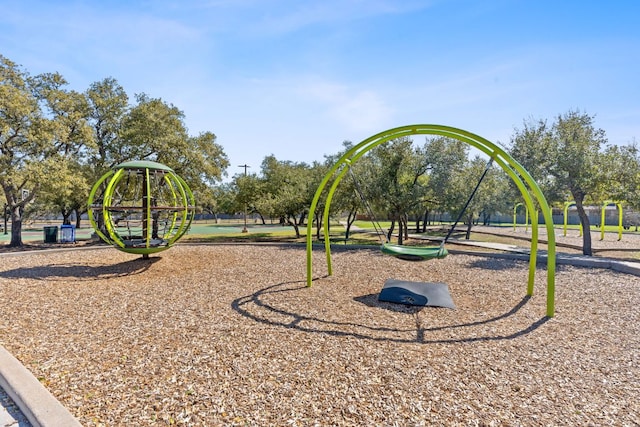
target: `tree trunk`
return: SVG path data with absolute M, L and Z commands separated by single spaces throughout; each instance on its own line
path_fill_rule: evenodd
M 401 217 L 404 227 L 404 236 L 405 240 L 408 240 L 408 215 L 404 214 Z
M 20 247 L 24 245 L 21 238 L 22 224 L 22 210 L 20 206 L 15 206 L 11 211 L 11 238 L 9 246 L 12 247 Z
M 472 225 L 473 227 L 473 215 L 470 215 L 467 219 L 466 223 L 467 227 L 466 233 L 465 236 L 465 240 L 470 240 Z
M 75 220 L 76 224 L 75 225 L 76 229 L 79 229 L 81 225 L 81 217 L 84 212 L 78 209 L 76 209 L 75 212 L 76 217 Z
M 352 225 L 355 221 L 357 217 L 357 209 L 355 209 L 348 212 L 347 224 L 345 232 L 345 239 L 348 240 L 350 236 L 350 230 Z
M 63 220 L 62 224 L 65 225 L 70 225 L 71 223 L 70 219 L 71 213 L 71 211 L 68 211 L 63 209 L 61 212 L 62 216 L 63 216 Z
M 427 231 L 427 226 L 429 222 L 429 211 L 427 208 L 424 213 L 423 221 L 423 225 L 422 230 L 423 233 Z
M 404 241 L 404 225 L 403 221 L 401 217 L 399 217 L 398 220 L 398 245 L 402 245 Z
M 584 209 L 583 202 L 583 197 L 577 197 L 574 193 L 574 198 L 578 215 L 579 216 L 583 231 L 583 255 L 592 256 L 592 245 L 590 227 L 590 222 L 589 218 Z
M 471 231 L 473 223 L 473 221 L 469 220 L 467 224 L 467 228 L 465 236 L 465 240 L 470 240 Z
M 393 232 L 395 228 L 395 219 L 392 219 L 390 227 L 387 233 L 387 241 L 390 241 L 393 234 Z
M 294 228 L 295 232 L 296 238 L 301 238 L 299 226 L 296 219 L 295 215 L 291 215 L 287 214 L 286 217 L 284 216 L 281 217 L 281 225 L 284 226 L 291 226 Z M 329 236 L 325 236 L 326 239 Z
M 491 214 L 489 213 L 484 213 L 483 211 L 483 225 L 486 226 L 490 226 L 490 220 Z
M 289 221 L 290 225 L 292 225 L 295 231 L 296 238 L 300 238 L 301 237 L 299 227 L 294 218 L 294 220 L 293 221 Z M 328 238 L 328 236 L 325 237 Z

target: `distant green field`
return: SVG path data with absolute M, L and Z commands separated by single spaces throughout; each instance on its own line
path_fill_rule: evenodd
M 210 221 L 196 221 L 192 223 L 190 229 L 182 239 L 214 242 L 218 241 L 304 241 L 306 237 L 306 226 L 300 227 L 301 238 L 296 239 L 293 227 L 272 223 L 262 224 L 251 221 L 247 223 L 247 232 L 243 233 L 244 224 L 242 220 L 227 220 L 217 223 Z M 332 240 L 339 243 L 360 244 L 379 244 L 379 238 L 374 232 L 374 227 L 371 221 L 356 221 L 348 242 L 344 242 L 345 232 L 344 226 L 337 224 L 332 224 L 330 231 Z M 25 226 L 22 231 L 22 238 L 24 242 L 44 242 L 44 227 L 55 226 L 59 227 L 59 223 L 44 222 Z M 77 240 L 87 240 L 92 238 L 93 230 L 85 220 L 85 226 L 75 230 Z M 431 231 L 427 231 L 427 235 L 441 236 L 449 229 L 451 223 L 430 225 Z M 0 244 L 10 241 L 10 223 L 8 232 L 0 231 Z M 618 226 L 608 225 L 604 228 L 606 233 L 618 233 Z M 385 232 L 391 225 L 391 221 L 380 221 L 380 225 Z M 513 223 L 503 223 L 501 224 L 492 224 L 492 227 L 512 227 Z M 563 224 L 555 224 L 557 234 L 562 233 Z M 630 230 L 623 230 L 625 234 L 638 233 L 633 226 Z M 579 225 L 568 225 L 567 230 L 579 230 Z M 600 227 L 592 226 L 592 232 L 600 232 Z M 409 222 L 409 229 L 411 233 L 414 223 Z M 314 241 L 316 230 L 314 226 Z M 524 223 L 517 226 L 524 227 Z

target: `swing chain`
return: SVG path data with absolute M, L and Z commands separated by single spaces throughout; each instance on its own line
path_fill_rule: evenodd
M 494 159 L 492 156 L 487 163 L 485 168 L 479 180 L 467 201 L 464 206 L 460 212 L 453 225 L 450 229 L 445 238 L 442 242 L 442 246 L 446 243 L 452 234 L 455 228 L 465 212 L 480 186 L 483 180 L 487 174 L 490 169 Z
M 376 219 L 374 215 L 373 210 L 367 199 L 365 197 L 359 182 L 356 177 L 354 172 L 352 170 L 350 162 L 347 162 L 348 171 L 354 183 L 356 191 L 370 218 L 378 237 L 382 244 L 389 243 L 388 237 L 379 223 Z M 382 237 L 384 234 L 384 240 Z

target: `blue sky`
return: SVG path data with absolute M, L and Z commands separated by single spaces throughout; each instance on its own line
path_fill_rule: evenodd
M 506 143 L 527 119 L 549 119 L 575 109 L 595 116 L 595 125 L 605 130 L 610 143 L 623 144 L 640 139 L 640 2 L 635 1 L 399 0 L 110 0 L 98 1 L 0 0 L 0 53 L 23 67 L 31 74 L 59 71 L 75 90 L 84 91 L 93 82 L 113 76 L 132 98 L 138 92 L 172 103 L 185 113 L 190 135 L 212 130 L 230 159 L 229 176 L 243 171 L 238 165 L 250 164 L 250 172 L 258 172 L 263 158 L 271 153 L 281 160 L 312 162 L 340 150 L 345 139 L 356 143 L 385 129 L 417 123 L 440 124 L 462 128 L 496 142 Z

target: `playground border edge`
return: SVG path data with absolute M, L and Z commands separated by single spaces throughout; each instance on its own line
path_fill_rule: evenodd
M 63 426 L 68 427 L 81 426 L 80 422 L 44 387 L 23 364 L 7 351 L 4 347 L 0 345 L 0 385 L 18 407 L 22 413 L 34 427 L 56 427 Z

